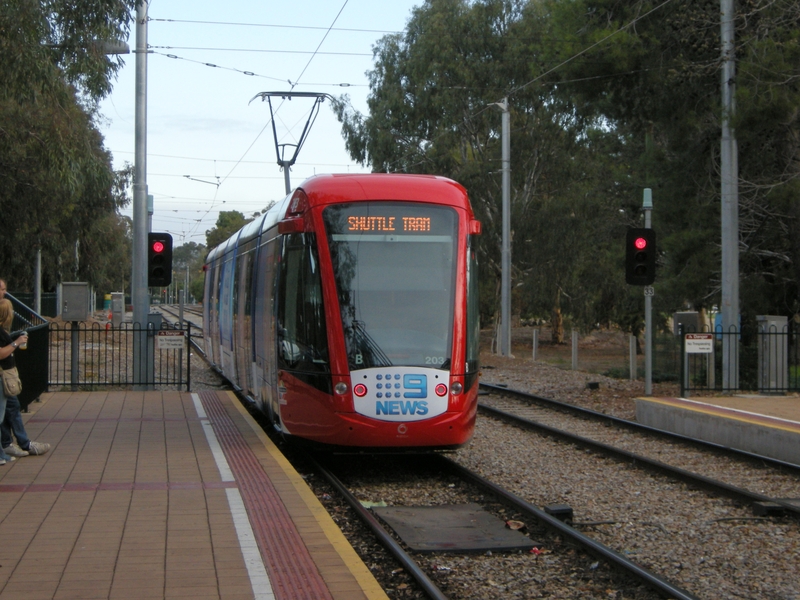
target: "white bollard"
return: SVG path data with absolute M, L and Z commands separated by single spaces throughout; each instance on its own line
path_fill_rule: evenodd
M 571 343 L 572 341 L 572 370 L 578 370 L 578 332 L 573 329 L 572 332 Z
M 637 379 L 637 366 L 636 341 L 636 337 L 632 335 L 629 338 L 629 350 L 630 380 L 632 381 Z

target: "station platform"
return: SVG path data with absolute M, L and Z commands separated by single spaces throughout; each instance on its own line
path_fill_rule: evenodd
M 307 485 L 230 392 L 63 392 L 46 394 L 23 415 L 30 438 L 53 445 L 47 455 L 23 457 L 0 467 L 0 598 L 53 599 L 135 598 L 244 599 L 386 599 L 385 593 Z
M 665 398 L 651 397 L 635 399 L 637 421 L 645 425 L 791 463 L 800 465 L 800 396 L 742 395 L 735 396 L 691 398 Z

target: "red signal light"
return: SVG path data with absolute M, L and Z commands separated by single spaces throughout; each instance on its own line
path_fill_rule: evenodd
M 633 285 L 651 285 L 655 280 L 656 257 L 656 236 L 654 230 L 647 228 L 629 228 L 626 235 L 625 260 L 625 275 L 626 283 Z
M 164 232 L 148 232 L 147 273 L 148 287 L 159 287 L 170 285 L 172 277 L 172 236 Z

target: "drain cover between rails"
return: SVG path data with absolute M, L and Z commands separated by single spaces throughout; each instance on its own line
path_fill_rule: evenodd
M 473 552 L 527 550 L 539 545 L 518 531 L 508 529 L 503 521 L 486 512 L 476 504 L 398 507 L 372 507 L 373 512 L 386 522 L 413 552 Z

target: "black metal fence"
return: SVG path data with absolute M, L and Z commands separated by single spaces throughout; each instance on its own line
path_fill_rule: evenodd
M 761 325 L 726 331 L 719 329 L 713 330 L 680 332 L 675 342 L 679 344 L 681 361 L 680 370 L 681 394 L 687 396 L 692 394 L 717 392 L 724 393 L 750 391 L 765 394 L 783 394 L 800 391 L 800 326 L 794 322 L 785 326 Z
M 140 386 L 144 389 L 156 387 L 160 389 L 190 389 L 190 349 L 187 342 L 191 339 L 191 324 L 187 322 L 182 329 L 178 323 L 174 327 L 164 321 L 158 329 L 151 324 L 145 327 L 130 323 L 123 323 L 119 325 L 77 322 L 50 323 L 49 336 L 49 374 L 48 383 L 50 391 Z

